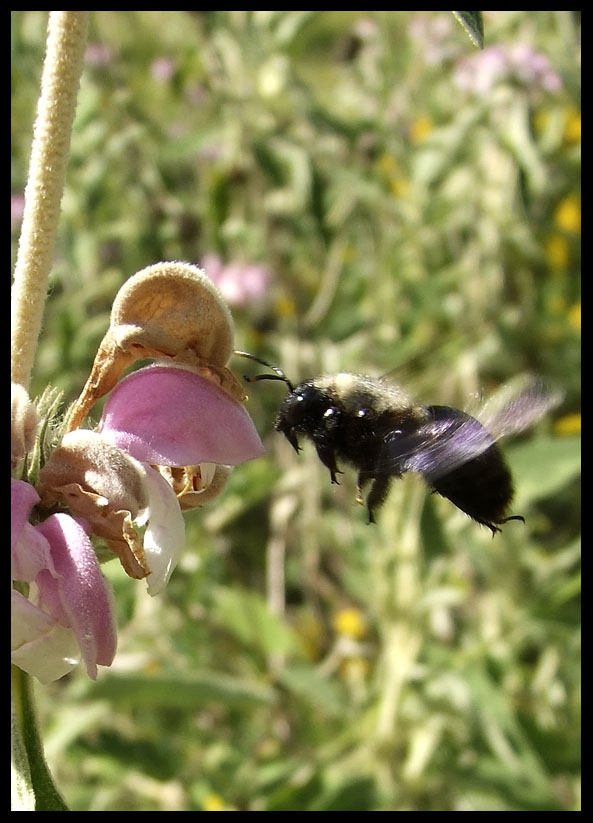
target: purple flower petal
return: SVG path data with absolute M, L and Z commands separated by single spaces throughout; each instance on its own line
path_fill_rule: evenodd
M 26 523 L 24 529 L 11 554 L 11 575 L 13 581 L 20 581 L 33 582 L 41 570 L 46 569 L 54 578 L 56 574 L 51 553 L 51 548 L 45 537 L 32 524 Z
M 198 464 L 204 462 L 233 465 L 261 456 L 264 452 L 260 438 L 245 408 L 208 379 L 181 368 L 154 366 L 132 373 L 115 387 L 105 407 L 99 429 L 107 439 L 141 461 L 152 464 L 181 466 Z
M 74 630 L 90 677 L 96 680 L 97 664 L 109 666 L 113 660 L 116 649 L 116 634 L 113 616 L 113 605 L 112 592 L 102 575 L 91 543 L 82 526 L 67 514 L 54 514 L 37 527 L 50 543 L 55 567 L 59 577 L 54 579 L 48 571 L 41 571 L 36 580 L 40 593 L 41 603 L 61 624 Z
M 28 521 L 31 510 L 40 499 L 36 491 L 29 483 L 11 478 L 11 580 L 32 582 L 42 569 L 48 569 L 55 577 L 55 570 L 53 564 L 50 545 L 43 535 L 33 526 Z
M 11 548 L 14 549 L 17 541 L 21 535 L 23 528 L 28 521 L 32 509 L 39 500 L 39 496 L 33 486 L 24 481 L 18 480 L 11 478 Z

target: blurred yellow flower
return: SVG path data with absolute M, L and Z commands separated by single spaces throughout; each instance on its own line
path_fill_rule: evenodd
M 405 196 L 409 191 L 409 181 L 402 174 L 395 158 L 391 154 L 384 153 L 379 158 L 376 165 L 377 171 L 379 175 L 385 178 L 391 192 L 397 196 Z
M 568 312 L 568 318 L 571 325 L 574 329 L 580 332 L 581 328 L 581 305 L 580 301 L 570 308 Z
M 562 417 L 557 420 L 554 425 L 554 432 L 560 436 L 569 436 L 581 433 L 581 413 L 572 413 L 574 414 L 569 414 Z
M 226 806 L 222 798 L 218 795 L 214 793 L 208 793 L 204 798 L 202 802 L 202 809 L 205 811 L 220 811 L 227 810 Z
M 570 249 L 567 240 L 562 236 L 558 234 L 552 234 L 545 242 L 545 254 L 548 265 L 552 268 L 559 269 L 564 269 L 568 266 L 570 255 Z
M 367 630 L 365 617 L 359 609 L 353 607 L 343 609 L 336 613 L 333 619 L 333 625 L 334 629 L 338 634 L 355 639 L 360 639 L 365 635 Z
M 568 110 L 564 127 L 563 136 L 564 142 L 570 144 L 581 143 L 581 113 L 574 108 Z
M 389 186 L 392 193 L 397 196 L 404 196 L 408 194 L 410 189 L 409 181 L 402 177 L 393 177 L 390 182 Z
M 432 131 L 434 127 L 432 119 L 427 116 L 421 116 L 412 122 L 409 133 L 410 139 L 413 143 L 419 143 L 424 141 Z
M 581 209 L 580 200 L 574 196 L 566 196 L 558 205 L 554 214 L 554 221 L 557 227 L 569 233 L 576 234 L 580 233 L 581 229 Z

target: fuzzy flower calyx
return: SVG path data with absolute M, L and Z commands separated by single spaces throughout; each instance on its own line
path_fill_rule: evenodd
M 150 570 L 147 566 L 142 545 L 132 523 L 148 506 L 148 495 L 144 479 L 145 471 L 139 463 L 120 449 L 108 443 L 97 433 L 85 430 L 77 430 L 67 434 L 41 471 L 38 488 L 44 506 L 49 508 L 58 503 L 89 522 L 93 532 L 104 539 L 112 550 L 118 555 L 127 574 L 137 580 L 146 577 Z

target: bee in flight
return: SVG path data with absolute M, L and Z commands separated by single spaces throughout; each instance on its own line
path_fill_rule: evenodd
M 247 382 L 274 380 L 283 382 L 289 388 L 275 421 L 275 429 L 286 437 L 297 453 L 300 449 L 298 434 L 308 438 L 315 446 L 319 459 L 329 470 L 332 483 L 338 483 L 338 458 L 358 469 L 358 502 L 363 502 L 363 492 L 369 487 L 366 502 L 370 522 L 375 522 L 374 511 L 385 502 L 392 480 L 409 471 L 419 472 L 430 489 L 444 497 L 475 521 L 487 527 L 495 534 L 509 520 L 525 520 L 521 515 L 508 515 L 514 493 L 511 472 L 496 441 L 501 436 L 522 430 L 539 418 L 557 400 L 535 381 L 498 411 L 486 427 L 471 415 L 449 406 L 417 404 L 402 388 L 383 379 L 348 373 L 321 376 L 303 381 L 295 386 L 280 369 L 249 353 L 236 351 L 236 355 L 249 358 L 272 371 L 245 378 Z

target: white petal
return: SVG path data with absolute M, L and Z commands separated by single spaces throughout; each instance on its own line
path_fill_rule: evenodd
M 178 562 L 185 545 L 185 524 L 176 495 L 165 479 L 155 470 L 145 466 L 147 488 L 149 497 L 149 522 L 144 535 L 144 549 L 146 560 L 151 571 L 147 578 L 148 591 L 149 595 L 156 595 L 163 590 Z
M 11 593 L 11 661 L 24 671 L 36 677 L 44 684 L 57 680 L 72 670 L 80 661 L 80 651 L 76 637 L 72 629 L 65 628 L 14 589 Z
M 199 463 L 201 478 L 201 485 L 204 489 L 210 486 L 215 476 L 216 470 L 218 464 L 212 463 Z

